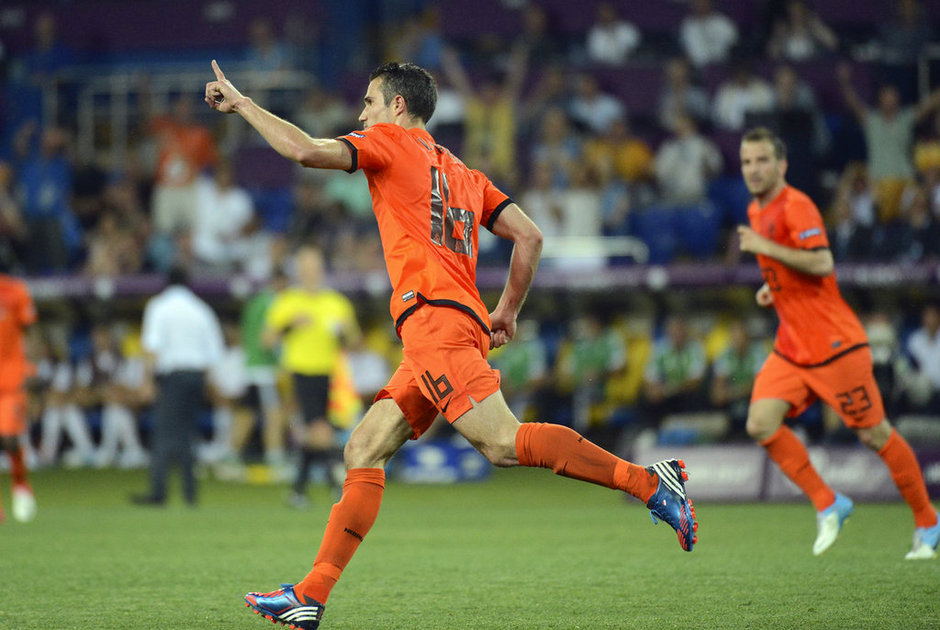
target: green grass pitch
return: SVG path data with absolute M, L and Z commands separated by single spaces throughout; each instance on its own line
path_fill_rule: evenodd
M 940 628 L 940 561 L 904 562 L 912 530 L 910 512 L 902 503 L 858 505 L 836 545 L 819 559 L 810 554 L 816 522 L 810 504 L 698 505 L 699 542 L 693 553 L 682 552 L 667 524 L 653 526 L 644 507 L 606 489 L 556 477 L 546 470 L 498 470 L 487 483 L 443 486 L 388 485 L 379 519 L 332 594 L 321 629 L 413 629 L 790 628 Z M 0 629 L 43 629 L 258 629 L 272 626 L 243 606 L 242 595 L 249 590 L 268 590 L 303 577 L 312 562 L 329 509 L 329 496 L 324 488 L 313 488 L 314 507 L 303 513 L 284 507 L 284 488 L 203 481 L 200 506 L 189 510 L 175 494 L 166 509 L 128 505 L 127 495 L 145 488 L 143 472 L 87 471 L 41 471 L 33 474 L 40 514 L 31 524 L 8 521 L 0 526 Z M 3 481 L 5 506 L 9 507 L 8 478 Z

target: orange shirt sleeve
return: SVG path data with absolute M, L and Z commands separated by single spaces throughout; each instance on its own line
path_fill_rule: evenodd
M 806 198 L 791 201 L 786 208 L 786 220 L 791 242 L 798 248 L 808 250 L 824 248 L 828 248 L 829 244 L 823 220 L 821 215 L 814 203 Z
M 491 231 L 499 215 L 512 201 L 507 195 L 500 190 L 487 178 L 481 172 L 480 176 L 484 178 L 483 191 L 483 212 L 481 218 L 481 224 Z
M 395 157 L 397 148 L 392 136 L 394 132 L 393 125 L 383 124 L 376 124 L 365 130 L 351 132 L 339 138 L 339 140 L 346 143 L 352 151 L 352 165 L 348 172 L 353 172 L 360 169 L 364 170 L 379 171 L 391 164 Z

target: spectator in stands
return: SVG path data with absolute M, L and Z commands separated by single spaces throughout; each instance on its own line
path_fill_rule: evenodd
M 531 164 L 536 165 L 546 165 L 551 170 L 553 185 L 563 188 L 569 186 L 575 165 L 581 160 L 583 148 L 581 138 L 572 130 L 564 110 L 558 109 L 549 109 L 543 116 L 539 132 L 531 145 Z
M 208 397 L 212 410 L 212 434 L 211 441 L 204 443 L 200 449 L 200 459 L 214 464 L 233 462 L 236 453 L 234 443 L 235 426 L 248 424 L 244 417 L 249 417 L 253 427 L 254 411 L 245 402 L 249 384 L 245 351 L 242 347 L 240 329 L 236 321 L 227 320 L 222 323 L 222 328 L 225 346 L 222 356 L 208 371 L 206 380 Z
M 19 175 L 19 197 L 22 201 L 22 213 L 26 223 L 29 246 L 26 250 L 26 269 L 33 273 L 64 271 L 68 266 L 71 255 L 80 243 L 77 222 L 70 206 L 73 168 L 68 156 L 68 135 L 63 129 L 52 127 L 42 130 L 39 147 L 27 153 Z M 27 124 L 20 135 L 21 149 L 30 144 L 29 140 L 37 128 Z
M 940 219 L 940 169 L 940 112 L 936 112 L 933 117 L 932 123 L 927 131 L 917 138 L 914 149 L 914 165 L 917 173 L 923 180 L 928 190 L 928 194 L 934 211 Z
M 138 344 L 130 343 L 125 344 L 135 349 L 131 353 L 120 346 L 112 336 L 114 332 L 107 326 L 98 325 L 93 331 L 93 337 L 103 337 L 94 343 L 113 355 L 117 362 L 100 391 L 100 400 L 102 405 L 101 422 L 101 439 L 96 455 L 97 466 L 116 465 L 121 468 L 140 468 L 147 464 L 149 457 L 141 442 L 138 422 L 141 411 L 153 402 L 154 391 L 147 387 L 146 369 Z M 95 363 L 100 365 L 102 361 L 96 357 Z
M 434 72 L 440 71 L 445 43 L 440 30 L 440 12 L 437 7 L 429 6 L 419 13 L 406 18 L 403 22 L 393 25 L 385 31 L 387 58 L 408 60 Z M 311 137 L 333 137 L 317 135 L 311 133 Z
M 895 325 L 886 312 L 875 311 L 865 318 L 864 325 L 872 356 L 873 369 L 874 375 L 883 399 L 887 415 L 894 417 L 900 411 L 899 407 L 901 390 L 900 380 L 903 376 L 905 370 L 909 369 L 906 359 L 901 356 L 900 345 Z
M 446 50 L 443 57 L 443 70 L 448 79 L 462 97 L 465 105 L 464 139 L 463 146 L 464 160 L 470 168 L 485 170 L 495 181 L 507 183 L 511 188 L 518 180 L 516 151 L 517 109 L 528 64 L 529 52 L 525 46 L 517 45 L 511 52 L 505 77 L 498 77 L 492 73 L 487 76 L 479 87 L 474 86 L 454 50 Z
M 13 168 L 9 162 L 0 161 L 0 266 L 15 272 L 20 270 L 22 261 L 26 255 L 26 249 L 29 243 L 27 226 L 23 218 L 20 206 L 14 195 L 14 185 Z
M 41 464 L 49 466 L 58 463 L 63 434 L 67 436 L 71 445 L 70 449 L 61 454 L 62 461 L 68 467 L 78 467 L 90 465 L 94 460 L 94 445 L 86 419 L 76 402 L 76 392 L 75 371 L 72 363 L 65 329 L 60 327 L 46 327 L 39 344 L 39 355 L 36 365 L 37 379 L 42 383 L 38 386 L 43 390 L 39 455 Z
M 348 129 L 349 123 L 355 116 L 336 94 L 320 86 L 312 86 L 302 97 L 301 104 L 296 110 L 294 115 L 298 126 L 313 137 L 333 137 L 342 130 Z
M 548 111 L 557 109 L 568 111 L 571 95 L 566 67 L 561 65 L 553 65 L 544 68 L 534 87 L 527 94 L 524 98 L 521 109 L 521 121 L 526 135 L 530 137 L 535 136 L 541 128 L 543 118 Z
M 816 13 L 812 11 L 805 0 L 789 0 L 786 4 L 786 13 L 776 19 L 773 25 L 771 37 L 767 45 L 767 55 L 773 59 L 797 62 L 808 60 L 836 50 L 839 42 L 835 32 L 824 23 Z
M 872 255 L 873 231 L 873 225 L 860 222 L 853 214 L 852 198 L 844 191 L 838 189 L 832 205 L 832 227 L 829 232 L 830 236 L 830 247 L 832 251 L 834 260 L 838 262 L 855 262 L 869 259 Z
M 597 407 L 604 401 L 607 380 L 614 373 L 624 368 L 626 359 L 626 350 L 623 338 L 594 313 L 586 313 L 571 322 L 568 337 L 562 344 L 555 366 L 556 380 L 562 391 L 570 394 L 575 428 L 583 431 L 599 420 L 596 416 Z
M 707 91 L 692 81 L 692 72 L 687 60 L 681 57 L 676 57 L 668 61 L 665 67 L 665 79 L 658 103 L 658 120 L 661 127 L 668 132 L 674 133 L 677 129 L 678 119 L 682 116 L 690 116 L 700 125 L 708 121 L 711 115 L 711 105 Z
M 910 188 L 902 197 L 901 212 L 892 235 L 892 241 L 887 249 L 891 252 L 894 260 L 901 262 L 918 262 L 937 259 L 940 242 L 940 223 L 930 210 L 928 191 L 925 187 L 919 185 Z
M 586 44 L 587 56 L 590 62 L 604 65 L 619 66 L 623 65 L 641 43 L 641 33 L 635 25 L 621 17 L 615 4 L 608 2 L 602 2 L 597 8 L 595 21 L 590 28 L 587 34 Z
M 528 180 L 528 188 L 522 193 L 520 202 L 530 217 L 539 227 L 546 239 L 557 237 L 563 232 L 562 226 L 564 213 L 562 206 L 562 191 L 565 189 L 557 184 L 552 167 L 548 162 L 535 162 L 532 168 L 532 172 Z M 542 265 L 552 265 L 551 260 L 543 260 Z
M 246 52 L 246 66 L 250 68 L 266 81 L 268 87 L 276 86 L 278 79 L 278 73 L 294 68 L 294 61 L 291 57 L 290 48 L 275 35 L 273 22 L 267 17 L 257 17 L 251 21 L 248 28 L 249 46 Z
M 923 97 L 915 106 L 902 106 L 898 90 L 895 86 L 887 84 L 879 87 L 876 108 L 870 108 L 862 100 L 853 86 L 850 66 L 842 63 L 837 69 L 837 76 L 846 103 L 861 125 L 868 149 L 868 170 L 873 186 L 880 194 L 888 196 L 883 213 L 889 217 L 896 215 L 901 189 L 914 175 L 912 149 L 914 127 L 928 115 L 940 107 L 940 88 Z
M 906 350 L 918 375 L 930 385 L 930 394 L 923 411 L 932 414 L 940 414 L 940 307 L 935 302 L 925 306 L 922 311 L 921 326 L 911 334 L 906 343 Z
M 245 229 L 251 221 L 254 214 L 253 202 L 249 194 L 234 181 L 234 173 L 231 165 L 224 161 L 217 164 L 213 178 L 201 177 L 198 181 L 198 195 L 197 208 L 192 227 L 192 248 L 198 264 L 208 270 L 223 272 L 230 270 L 236 262 L 240 243 Z
M 804 144 L 808 143 L 815 157 L 819 158 L 826 154 L 832 140 L 821 109 L 818 104 L 812 87 L 800 78 L 794 67 L 788 64 L 781 64 L 774 70 L 773 95 L 773 111 L 781 128 L 781 133 L 787 140 L 788 147 L 792 147 L 794 141 L 798 140 Z
M 144 251 L 140 243 L 133 234 L 122 226 L 115 211 L 107 210 L 102 213 L 94 230 L 87 237 L 87 255 L 84 266 L 84 273 L 94 276 L 112 277 L 139 272 L 143 265 Z
M 216 144 L 209 130 L 193 121 L 192 98 L 187 95 L 179 97 L 174 103 L 172 114 L 155 117 L 151 123 L 151 130 L 156 139 L 158 153 L 153 192 L 152 213 L 154 232 L 166 239 L 180 229 L 189 230 L 198 210 L 198 195 L 197 178 L 205 170 L 219 162 Z
M 697 203 L 706 199 L 708 182 L 722 170 L 723 160 L 720 151 L 713 142 L 699 133 L 696 124 L 690 116 L 681 116 L 678 120 L 677 132 L 660 146 L 655 156 L 655 170 L 660 193 L 664 201 L 671 204 L 684 204 Z
M 748 113 L 766 113 L 772 109 L 774 102 L 774 93 L 770 84 L 760 77 L 754 74 L 749 60 L 740 59 L 733 64 L 731 77 L 719 85 L 714 98 L 713 107 L 713 118 L 715 125 L 724 130 L 737 132 L 743 130 Z
M 647 142 L 633 134 L 628 119 L 624 116 L 611 122 L 606 130 L 587 140 L 584 145 L 584 159 L 606 174 L 608 173 L 633 185 L 637 185 L 654 180 L 653 151 Z
M 602 91 L 597 78 L 590 74 L 582 74 L 577 81 L 577 91 L 569 104 L 569 115 L 573 122 L 590 134 L 599 135 L 608 133 L 610 126 L 619 120 L 623 120 L 627 113 L 625 107 L 619 99 Z
M 657 339 L 644 373 L 643 394 L 643 413 L 646 426 L 656 426 L 664 415 L 699 410 L 706 407 L 702 388 L 707 368 L 705 352 L 702 343 L 692 336 L 685 317 L 675 313 L 666 319 L 664 336 Z
M 877 39 L 886 76 L 891 77 L 898 87 L 903 99 L 908 102 L 916 97 L 917 89 L 917 64 L 926 48 L 935 38 L 930 16 L 918 0 L 895 0 L 896 16 L 879 24 Z
M 535 3 L 527 3 L 522 10 L 522 32 L 518 37 L 520 43 L 525 50 L 528 58 L 532 60 L 533 64 L 540 65 L 553 64 L 564 61 L 566 52 L 562 37 L 553 31 L 549 22 L 549 18 L 545 10 Z
M 501 386 L 507 401 L 514 414 L 523 419 L 530 417 L 535 405 L 538 391 L 547 384 L 548 368 L 547 350 L 544 342 L 539 335 L 539 322 L 535 320 L 523 320 L 519 322 L 513 342 L 493 351 L 490 356 L 491 363 L 501 372 Z
M 603 225 L 600 178 L 598 171 L 591 163 L 580 160 L 573 167 L 571 183 L 562 193 L 561 203 L 562 215 L 560 236 L 570 241 L 576 239 L 594 244 L 587 250 L 580 249 L 576 250 L 564 249 L 556 260 L 558 265 L 567 269 L 601 269 L 606 265 L 607 257 L 602 247 Z
M 692 0 L 690 12 L 681 22 L 679 36 L 681 48 L 691 63 L 696 67 L 702 67 L 711 64 L 726 62 L 739 38 L 738 28 L 730 18 L 714 9 L 712 0 Z
M 710 388 L 710 398 L 713 405 L 728 412 L 731 422 L 731 436 L 735 439 L 748 439 L 745 428 L 751 391 L 755 377 L 766 357 L 766 349 L 762 343 L 752 340 L 743 319 L 734 318 L 729 324 L 728 329 L 729 340 L 727 348 L 719 354 L 714 363 Z
M 346 219 L 342 205 L 328 200 L 325 196 L 323 188 L 319 183 L 306 179 L 299 179 L 294 189 L 294 206 L 287 232 L 290 250 L 306 243 L 318 243 L 330 239 L 344 227 Z

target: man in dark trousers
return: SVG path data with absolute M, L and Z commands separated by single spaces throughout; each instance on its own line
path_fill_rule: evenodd
M 188 286 L 188 275 L 184 269 L 178 268 L 169 272 L 167 288 L 147 302 L 144 312 L 141 342 L 149 360 L 150 374 L 156 378 L 156 399 L 153 424 L 150 493 L 133 497 L 135 503 L 147 505 L 163 505 L 167 497 L 167 475 L 170 462 L 175 460 L 181 468 L 184 500 L 192 506 L 196 501 L 193 444 L 197 413 L 204 399 L 206 371 L 222 358 L 224 349 L 223 333 L 217 316 Z

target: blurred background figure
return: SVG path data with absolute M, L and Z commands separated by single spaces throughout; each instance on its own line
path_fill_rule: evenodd
M 225 346 L 221 325 L 214 311 L 189 288 L 189 277 L 186 271 L 176 268 L 168 275 L 166 288 L 147 302 L 144 312 L 141 341 L 149 362 L 149 373 L 156 391 L 156 402 L 153 420 L 149 492 L 131 497 L 135 504 L 159 506 L 166 502 L 169 465 L 177 464 L 181 472 L 183 499 L 192 507 L 197 503 L 197 485 L 195 473 L 195 447 L 197 414 L 204 403 L 207 371 L 223 359 Z
M 642 38 L 641 33 L 634 24 L 624 19 L 619 15 L 616 5 L 610 2 L 602 2 L 597 8 L 595 21 L 587 32 L 586 46 L 588 59 L 594 63 L 617 66 L 623 64 L 639 46 Z

